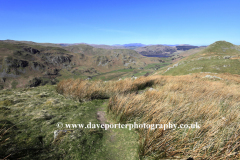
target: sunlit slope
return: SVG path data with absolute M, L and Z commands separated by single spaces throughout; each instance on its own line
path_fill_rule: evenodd
M 224 41 L 217 41 L 198 53 L 191 55 L 183 59 L 179 62 L 168 68 L 164 73 L 166 75 L 182 75 L 192 73 L 204 72 L 221 73 L 225 73 L 240 74 L 240 60 L 239 62 L 240 56 L 240 47 L 228 42 Z
M 113 115 L 117 123 L 128 124 L 136 122 L 138 124 L 176 124 L 178 127 L 165 129 L 161 127 L 153 129 L 142 128 L 134 129 L 139 135 L 139 159 L 149 160 L 152 159 L 187 159 L 187 157 L 193 157 L 193 159 L 240 159 L 239 149 L 240 129 L 240 115 L 239 111 L 240 97 L 239 75 L 223 74 L 218 75 L 206 73 L 196 73 L 191 75 L 173 76 L 165 76 L 161 75 L 151 76 L 143 76 L 136 79 L 131 78 L 127 78 L 123 80 L 102 82 L 104 81 L 90 81 L 78 79 L 75 80 L 71 79 L 61 81 L 56 88 L 58 93 L 70 98 L 70 97 L 84 102 L 96 99 L 106 99 L 110 97 L 107 110 L 108 115 Z M 198 123 L 199 127 L 190 127 L 188 124 L 195 124 Z M 187 124 L 187 128 L 183 128 L 179 127 L 182 124 Z
M 122 76 L 133 76 L 141 72 L 141 76 L 152 71 L 148 69 L 148 65 L 154 64 L 160 66 L 165 62 L 161 58 L 145 57 L 133 50 L 125 49 L 116 49 L 110 50 L 99 48 L 95 48 L 91 46 L 83 44 L 65 47 L 55 44 L 45 44 L 32 42 L 10 41 L 0 41 L 0 88 L 16 88 L 23 87 L 27 85 L 35 86 L 48 83 L 56 83 L 54 79 L 76 78 L 76 77 L 85 79 L 89 77 L 93 77 L 108 80 L 110 77 L 119 79 Z M 114 74 L 123 69 L 123 72 L 131 70 L 131 73 L 127 74 Z M 103 73 L 110 73 L 102 76 Z

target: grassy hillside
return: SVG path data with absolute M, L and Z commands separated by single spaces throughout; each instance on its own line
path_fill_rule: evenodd
M 13 41 L 7 42 L 9 41 L 0 41 L 0 79 L 1 77 L 0 85 L 5 88 L 25 87 L 29 82 L 29 81 L 34 79 L 34 78 L 39 78 L 34 80 L 34 82 L 30 82 L 30 84 L 39 81 L 43 83 L 54 83 L 52 77 L 56 76 L 61 68 L 70 68 L 74 65 L 71 61 L 72 56 L 69 52 L 62 48 L 56 47 L 37 45 L 38 44 L 31 45 L 20 42 Z
M 86 127 L 90 122 L 93 124 L 100 124 L 96 114 L 99 110 L 106 111 L 108 100 L 92 100 L 94 101 L 80 103 L 71 99 L 67 99 L 56 92 L 55 87 L 47 85 L 34 88 L 19 89 L 1 90 L 0 95 L 0 159 L 6 158 L 9 159 L 53 159 L 77 159 L 81 160 L 90 159 L 116 159 L 115 156 L 118 155 L 118 159 L 133 159 L 137 158 L 137 137 L 138 137 L 136 133 L 127 129 L 120 130 L 106 130 L 99 128 L 94 128 L 90 129 L 84 128 L 66 128 L 64 125 L 62 128 L 57 126 L 58 122 L 65 124 L 84 124 Z M 58 130 L 65 130 L 68 132 L 60 132 L 54 139 L 54 132 Z
M 238 68 L 240 67 L 240 50 L 239 46 L 237 46 L 225 41 L 217 41 L 206 48 L 202 50 L 195 54 L 189 56 L 183 59 L 179 62 L 165 71 L 164 75 L 180 75 L 192 73 L 206 72 L 219 73 L 225 73 L 240 74 L 240 72 Z
M 108 105 L 108 115 L 114 115 L 116 121 L 125 124 L 133 123 L 142 124 L 176 124 L 177 128 L 164 128 L 160 126 L 155 129 L 147 128 L 143 129 L 135 129 L 139 135 L 138 146 L 139 144 L 139 159 L 146 159 L 183 158 L 192 157 L 195 159 L 235 159 L 239 158 L 239 142 L 240 138 L 238 134 L 240 130 L 239 125 L 239 118 L 240 91 L 239 93 L 240 85 L 239 76 L 228 74 L 219 74 L 217 78 L 214 74 L 209 76 L 205 73 L 197 74 L 181 76 L 159 76 L 141 77 L 137 79 L 128 79 L 117 81 L 102 82 L 98 81 L 93 82 L 78 80 L 69 80 L 61 81 L 57 87 L 57 91 L 67 97 L 72 97 L 81 101 L 86 101 L 105 98 L 110 98 Z M 180 125 L 185 123 L 185 128 Z
M 20 41 L 0 41 L 0 88 L 16 88 L 28 86 L 35 86 L 47 84 L 54 84 L 59 80 L 66 78 L 84 78 L 93 77 L 108 80 L 115 76 L 118 78 L 122 75 L 116 74 L 117 70 L 130 69 L 135 69 L 129 74 L 125 74 L 125 76 L 132 76 L 136 74 L 142 75 L 148 72 L 152 72 L 155 70 L 149 69 L 141 71 L 150 64 L 160 65 L 165 62 L 159 58 L 150 58 L 142 56 L 133 50 L 123 49 L 118 49 L 110 50 L 99 48 L 95 48 L 86 44 L 82 44 L 64 47 L 56 44 L 39 43 Z M 102 78 L 101 74 L 105 74 L 108 78 Z
M 122 50 L 107 50 L 95 48 L 81 44 L 67 50 L 62 47 L 36 45 L 11 42 L 0 42 L 1 68 L 1 83 L 10 85 L 12 89 L 0 89 L 0 159 L 102 159 L 125 160 L 140 159 L 144 160 L 157 159 L 186 159 L 190 157 L 194 159 L 240 159 L 240 113 L 239 109 L 240 101 L 240 88 L 239 63 L 240 47 L 224 41 L 216 42 L 204 49 L 197 49 L 179 53 L 187 56 L 168 70 L 168 65 L 173 61 L 171 57 L 163 59 L 143 57 L 134 51 Z M 36 87 L 18 88 L 24 79 L 45 74 L 49 76 L 56 76 L 61 81 L 54 85 L 48 85 Z M 142 124 L 136 128 L 101 128 L 96 126 L 102 124 L 110 126 L 114 124 L 135 124 Z M 60 128 L 58 124 L 82 124 L 86 127 L 90 122 L 97 125 L 92 128 L 68 128 L 64 125 Z M 150 75 L 160 73 L 177 75 L 179 76 L 161 75 Z M 86 76 L 91 76 L 93 80 L 85 80 Z M 36 79 L 30 83 L 39 83 Z
M 192 49 L 185 51 L 178 51 L 175 53 L 173 54 L 178 54 L 180 56 L 186 57 L 197 53 L 201 51 L 207 47 L 200 47 L 198 48 Z

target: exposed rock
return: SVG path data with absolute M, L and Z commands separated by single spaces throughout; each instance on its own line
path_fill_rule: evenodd
M 37 71 L 41 71 L 45 70 L 45 66 L 44 65 L 37 62 L 31 62 L 31 67 L 32 69 Z
M 153 88 L 149 88 L 148 92 L 149 91 L 158 91 L 158 90 Z
M 123 62 L 124 64 L 124 66 L 128 66 L 130 63 Z
M 6 73 L 5 69 L 2 70 L 4 71 L 0 73 L 0 77 L 7 77 L 5 78 L 9 77 L 12 78 L 16 78 L 20 76 L 12 73 Z
M 150 73 L 148 71 L 144 76 L 146 77 L 150 75 Z
M 23 48 L 24 51 L 29 52 L 33 54 L 40 53 L 40 51 L 36 49 L 30 47 L 28 48 Z
M 223 65 L 223 67 L 230 67 L 230 65 Z
M 90 68 L 83 71 L 83 72 L 91 74 L 96 73 L 98 73 L 97 70 L 94 69 L 94 68 Z
M 29 63 L 28 62 L 28 61 L 14 59 L 11 57 L 5 57 L 3 60 L 3 64 L 1 68 L 2 71 L 1 76 L 2 78 L 6 74 L 7 77 L 13 77 L 10 75 L 19 75 L 21 73 L 25 73 L 25 70 L 23 68 L 27 67 Z
M 206 76 L 202 78 L 205 78 L 216 79 L 220 79 L 221 81 L 222 78 L 216 76 L 206 75 Z
M 67 56 L 61 56 L 63 55 L 59 56 L 46 56 L 47 60 L 47 62 L 52 63 L 54 65 L 59 65 L 63 63 L 70 63 L 71 62 L 71 58 Z
M 96 62 L 98 65 L 98 66 L 102 65 L 100 66 L 105 66 L 109 63 L 107 62 L 110 62 L 108 58 L 109 57 L 103 56 L 98 56 Z
M 33 79 L 28 82 L 30 83 L 29 86 L 31 87 L 35 87 L 40 85 L 42 81 L 41 79 L 36 77 L 36 78 Z
M 230 59 L 232 57 L 230 56 L 225 56 L 222 58 L 226 59 Z
M 10 57 L 7 57 L 3 59 L 3 63 L 4 67 L 2 68 L 7 67 L 11 67 L 15 68 L 22 67 L 27 67 L 28 65 L 28 61 L 14 59 Z
M 89 77 L 85 80 L 91 80 L 93 78 L 91 76 L 87 76 Z
M 40 86 L 48 84 L 54 85 L 59 81 L 56 79 L 48 79 L 51 77 L 46 78 L 45 76 L 45 78 L 43 77 L 39 78 L 41 77 L 37 77 L 33 78 L 33 79 L 29 81 L 28 86 L 31 87 L 36 87 L 42 85 Z
M 170 66 L 164 73 L 175 67 L 179 66 L 179 63 L 174 64 L 171 68 Z
M 45 76 L 55 75 L 59 75 L 58 74 L 61 69 L 60 69 L 54 68 L 56 69 L 49 70 L 45 72 L 44 73 Z
M 4 77 L 2 77 L 1 80 L 2 83 L 6 82 L 6 78 Z
M 28 65 L 28 61 L 20 60 L 19 59 L 18 65 L 19 63 L 19 67 L 27 67 Z
M 195 67 L 189 70 L 188 71 L 198 70 L 199 69 L 203 69 L 203 67 Z

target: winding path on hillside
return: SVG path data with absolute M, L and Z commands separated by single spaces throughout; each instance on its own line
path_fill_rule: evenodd
M 108 128 L 107 127 L 105 136 L 103 139 L 107 149 L 106 152 L 108 158 L 109 156 L 109 160 L 138 160 L 138 134 L 134 131 L 129 131 L 128 129 Z M 99 108 L 98 109 L 96 115 L 97 118 L 100 124 L 112 124 L 116 123 L 106 114 L 107 101 L 105 104 Z

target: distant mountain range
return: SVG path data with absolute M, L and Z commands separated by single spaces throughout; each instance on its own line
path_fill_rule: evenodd
M 108 46 L 118 46 L 131 47 L 129 46 L 140 47 L 146 46 L 157 45 L 172 46 L 193 46 L 195 45 L 183 44 L 173 44 L 175 45 L 169 44 L 150 44 L 146 45 L 148 44 L 136 43 L 130 43 L 128 44 L 121 44 L 107 45 Z M 62 46 L 68 46 L 81 44 L 94 45 L 101 45 L 99 46 L 104 45 L 106 44 L 95 44 L 79 43 L 56 43 Z
M 112 46 L 119 46 L 130 47 L 134 47 L 132 46 L 136 47 L 140 47 L 147 46 L 147 45 L 140 43 L 131 43 L 127 44 L 122 44 L 124 45 L 117 44 Z
M 187 44 L 179 44 L 171 45 L 167 44 L 157 45 L 148 45 L 140 43 L 136 43 L 122 44 L 109 45 L 97 44 L 76 43 L 73 44 L 63 43 L 58 44 L 65 47 L 68 46 L 70 46 L 82 44 L 89 45 L 95 48 L 101 48 L 110 50 L 115 49 L 129 49 L 134 50 L 136 51 L 142 55 L 147 56 L 151 55 L 162 56 L 170 56 L 174 53 L 178 51 L 185 51 L 196 48 L 203 47 L 207 47 L 205 46 L 195 46 Z

